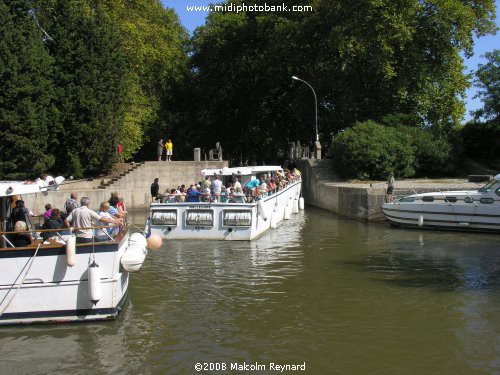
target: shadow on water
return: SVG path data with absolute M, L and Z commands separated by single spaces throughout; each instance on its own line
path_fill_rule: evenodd
M 499 238 L 495 235 L 447 232 L 432 232 L 396 229 L 380 225 L 375 227 L 377 234 L 369 233 L 372 245 L 369 253 L 359 259 L 343 261 L 344 265 L 355 268 L 361 272 L 370 274 L 372 280 L 406 288 L 428 288 L 435 291 L 444 292 L 471 290 L 478 290 L 491 291 L 500 289 L 500 255 L 497 246 Z

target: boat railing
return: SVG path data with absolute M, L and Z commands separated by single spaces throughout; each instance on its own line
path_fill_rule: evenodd
M 250 189 L 243 187 L 243 192 L 239 193 L 232 193 L 228 194 L 224 193 L 202 193 L 195 195 L 190 195 L 197 201 L 189 201 L 190 194 L 175 193 L 163 194 L 159 199 L 161 203 L 195 203 L 199 202 L 206 203 L 253 203 L 259 200 L 275 194 L 285 189 L 289 186 L 297 182 L 302 181 L 298 178 L 287 182 L 282 188 L 278 187 L 274 189 L 268 189 L 264 192 L 258 188 Z
M 65 245 L 68 235 L 78 234 L 79 231 L 88 230 L 92 230 L 92 242 L 88 242 L 87 244 L 108 242 L 118 243 L 127 231 L 126 225 L 120 225 L 119 227 L 113 226 L 100 226 L 82 227 L 76 228 L 72 227 L 68 228 L 44 229 L 39 229 L 35 228 L 24 231 L 0 231 L 0 239 L 6 243 L 2 245 L 2 248 L 30 248 L 35 247 L 39 244 L 48 245 Z M 10 235 L 24 235 L 32 235 L 32 242 L 29 246 L 15 247 L 9 238 Z M 114 237 L 107 232 L 118 227 L 118 232 Z M 103 232 L 106 236 L 98 237 L 95 234 L 95 230 Z M 55 234 L 44 239 L 42 233 L 53 233 Z M 52 239 L 57 236 L 58 240 Z M 5 246 L 5 244 L 9 245 L 9 247 Z

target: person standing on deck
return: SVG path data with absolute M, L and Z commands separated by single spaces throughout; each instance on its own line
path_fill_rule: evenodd
M 67 216 L 68 215 L 72 212 L 73 209 L 80 207 L 80 205 L 77 200 L 79 198 L 78 197 L 76 192 L 72 192 L 69 199 L 67 199 L 64 205 L 64 208 Z
M 95 212 L 89 208 L 91 201 L 89 197 L 81 197 L 80 207 L 74 209 L 64 221 L 65 226 L 69 228 L 71 224 L 75 229 L 77 243 L 89 243 L 93 242 L 94 233 L 92 229 L 79 229 L 82 228 L 88 228 L 93 226 L 93 221 L 97 222 L 112 223 L 118 226 L 121 222 L 121 219 L 110 219 L 101 217 Z
M 169 140 L 165 143 L 166 153 L 166 161 L 171 161 L 172 156 L 173 152 L 173 144 L 171 140 L 172 139 L 167 139 Z
M 151 185 L 151 190 L 152 202 L 153 202 L 158 198 L 159 188 L 159 182 L 158 184 L 159 179 L 157 178 L 155 178 L 153 183 Z
M 214 196 L 217 201 L 218 199 L 219 201 L 222 190 L 222 181 L 220 180 L 218 174 L 217 176 L 216 174 L 215 179 L 211 184 L 211 192 L 213 196 Z

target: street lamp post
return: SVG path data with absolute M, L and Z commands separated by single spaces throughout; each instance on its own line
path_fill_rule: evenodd
M 316 141 L 319 141 L 318 125 L 318 121 L 317 102 L 317 97 L 315 92 L 313 88 L 309 83 L 304 80 L 303 80 L 296 76 L 292 76 L 292 79 L 295 80 L 300 81 L 306 84 L 312 91 L 314 95 L 315 103 L 315 125 L 316 137 Z

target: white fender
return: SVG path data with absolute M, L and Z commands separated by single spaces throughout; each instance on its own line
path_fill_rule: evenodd
M 299 212 L 299 204 L 297 199 L 295 199 L 293 200 L 292 213 L 294 213 L 295 214 Z
M 66 246 L 67 266 L 69 267 L 73 267 L 75 263 L 75 255 L 76 249 L 75 251 L 76 245 L 76 236 L 72 235 L 66 240 Z
M 99 266 L 95 261 L 89 266 L 88 271 L 88 275 L 89 297 L 95 306 L 99 300 L 100 300 L 102 296 L 101 283 L 100 281 L 101 277 Z
M 301 197 L 299 199 L 299 208 L 300 210 L 304 210 L 305 204 L 304 199 L 305 198 Z
M 141 233 L 140 233 L 137 232 L 130 235 L 129 240 L 130 243 L 136 243 L 141 246 L 146 247 L 147 247 L 147 240 L 145 236 Z
M 264 202 L 261 200 L 257 201 L 258 209 L 260 213 L 264 220 L 267 220 L 268 216 L 266 211 L 265 209 Z
M 278 216 L 277 218 L 278 212 L 274 211 L 273 213 L 272 211 L 270 223 L 271 228 L 277 228 L 278 220 Z
M 147 239 L 140 233 L 133 233 L 130 237 L 126 248 L 120 260 L 120 262 L 124 269 L 128 272 L 135 272 L 140 270 L 147 254 Z
M 421 229 L 423 226 L 424 222 L 424 218 L 422 214 L 421 214 L 418 220 L 418 225 Z
M 292 213 L 292 209 L 290 205 L 288 205 L 285 207 L 284 220 L 290 220 L 291 214 Z

